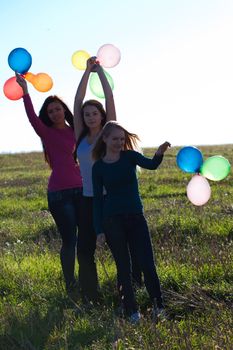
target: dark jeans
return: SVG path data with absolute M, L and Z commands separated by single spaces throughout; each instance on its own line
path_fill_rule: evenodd
M 104 220 L 104 232 L 106 236 L 106 240 L 113 255 L 117 268 L 118 280 L 121 281 L 122 287 L 121 294 L 123 303 L 125 308 L 126 314 L 131 314 L 138 310 L 132 285 L 131 260 L 129 250 L 134 254 L 144 275 L 144 280 L 146 288 L 151 299 L 157 298 L 158 304 L 162 303 L 161 288 L 154 261 L 150 236 L 146 220 L 143 214 L 125 214 L 112 216 Z
M 82 204 L 82 188 L 76 188 L 72 189 L 68 189 L 59 191 L 48 192 L 48 203 L 49 209 L 53 217 L 58 229 L 61 236 L 62 241 L 62 245 L 60 253 L 61 263 L 67 290 L 75 281 L 74 275 L 75 263 L 75 252 L 77 241 L 77 228 L 79 225 L 80 215 L 81 215 L 80 211 Z
M 79 280 L 82 292 L 83 297 L 90 300 L 94 300 L 98 299 L 98 291 L 99 287 L 98 283 L 97 270 L 95 260 L 96 238 L 96 234 L 94 230 L 93 221 L 93 198 L 83 196 L 81 208 L 80 213 L 79 228 L 77 249 L 77 253 L 79 265 Z
M 138 259 L 136 255 L 135 256 L 136 252 L 131 250 L 129 245 L 129 252 L 131 261 L 132 279 L 132 283 L 135 290 L 138 288 L 141 288 L 143 284 L 142 279 L 142 273 Z M 118 277 L 117 278 L 117 287 L 120 291 L 121 285 L 122 284 L 120 281 Z
M 94 229 L 93 216 L 93 197 L 87 197 L 83 196 L 82 203 L 80 211 L 79 230 L 78 237 L 77 252 L 79 264 L 79 281 L 84 299 L 86 297 L 89 299 L 94 300 L 98 299 L 99 291 L 99 287 L 96 264 L 95 260 L 96 238 L 96 233 Z M 142 284 L 142 279 L 140 267 L 137 261 L 137 257 L 135 256 L 134 252 L 130 252 L 132 267 L 133 282 L 140 287 Z M 118 279 L 118 283 L 119 289 L 121 284 Z

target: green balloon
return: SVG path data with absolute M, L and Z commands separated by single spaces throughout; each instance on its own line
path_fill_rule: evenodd
M 205 177 L 210 180 L 217 181 L 219 181 L 223 179 L 229 174 L 230 170 L 230 164 L 228 160 L 222 156 L 212 156 L 205 160 L 200 169 L 200 173 Z
M 92 72 L 90 78 L 89 83 L 89 87 L 92 93 L 96 96 L 100 98 L 105 98 L 105 97 L 101 82 L 97 73 L 96 72 Z M 113 80 L 109 73 L 107 73 L 104 69 L 104 73 L 109 83 L 112 90 L 114 89 L 114 85 Z

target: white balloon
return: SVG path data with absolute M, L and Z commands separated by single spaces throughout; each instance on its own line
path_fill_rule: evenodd
M 121 54 L 119 49 L 113 45 L 111 44 L 106 44 L 102 46 L 101 46 L 98 51 L 97 54 L 97 59 L 103 67 L 107 68 L 111 68 L 117 65 L 119 62 L 121 58 Z
M 209 184 L 206 178 L 200 175 L 194 175 L 187 185 L 187 196 L 191 203 L 197 206 L 201 206 L 207 203 L 211 195 L 211 189 Z

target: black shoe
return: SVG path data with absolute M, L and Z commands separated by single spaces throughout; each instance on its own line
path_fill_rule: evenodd
M 153 306 L 152 317 L 154 322 L 165 321 L 167 319 L 167 315 L 164 307 L 159 307 L 156 305 Z
M 131 324 L 138 324 L 140 322 L 141 318 L 141 315 L 138 311 L 130 315 L 129 320 Z

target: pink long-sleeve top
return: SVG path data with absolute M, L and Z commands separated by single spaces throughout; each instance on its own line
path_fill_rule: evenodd
M 82 180 L 79 167 L 74 160 L 73 154 L 75 147 L 75 138 L 73 130 L 69 127 L 62 129 L 57 129 L 52 127 L 48 127 L 40 120 L 36 114 L 29 94 L 23 96 L 26 113 L 31 124 L 35 131 L 41 139 L 44 145 L 49 158 L 52 171 L 48 183 L 48 191 L 55 191 L 73 188 L 82 187 Z

